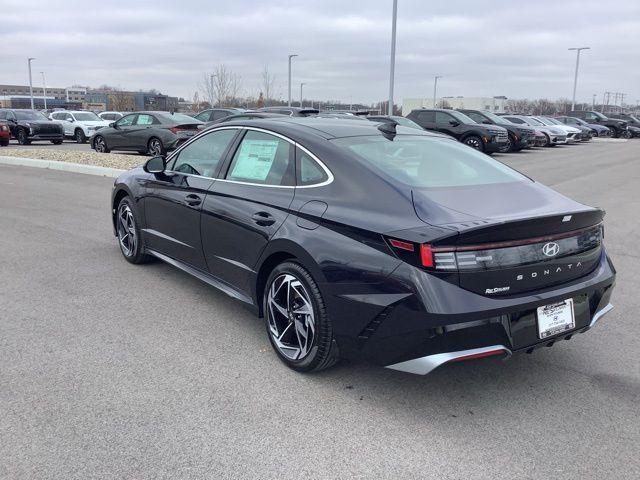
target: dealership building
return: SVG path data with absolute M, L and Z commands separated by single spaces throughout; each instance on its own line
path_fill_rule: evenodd
M 437 108 L 467 109 L 478 110 L 485 110 L 497 113 L 505 113 L 507 97 L 503 96 L 485 97 L 467 97 L 460 96 L 456 97 L 441 97 L 436 99 L 436 104 Z M 433 96 L 424 98 L 404 98 L 402 108 L 403 115 L 409 114 L 412 110 L 422 108 L 434 108 Z

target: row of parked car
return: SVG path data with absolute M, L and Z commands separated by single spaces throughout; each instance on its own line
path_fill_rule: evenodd
M 158 111 L 136 112 L 103 112 L 99 114 L 87 111 L 55 111 L 46 116 L 36 110 L 0 109 L 0 145 L 6 145 L 12 136 L 22 145 L 39 140 L 47 140 L 58 145 L 66 138 L 81 143 L 89 141 L 92 149 L 105 154 L 113 150 L 134 151 L 151 156 L 162 155 L 188 140 L 201 130 L 228 121 L 293 116 L 300 117 L 309 116 L 341 118 L 363 121 L 385 122 L 410 127 L 435 131 L 448 135 L 473 148 L 488 154 L 499 152 L 514 152 L 529 148 L 589 141 L 593 137 L 607 136 L 628 138 L 633 136 L 640 137 L 640 121 L 633 115 L 622 114 L 609 117 L 595 111 L 573 111 L 566 115 L 554 117 L 511 114 L 497 115 L 488 111 L 465 109 L 415 109 L 405 117 L 399 116 L 371 115 L 367 112 L 337 111 L 321 111 L 310 108 L 288 107 L 266 107 L 255 110 L 232 108 L 213 108 L 191 115 Z

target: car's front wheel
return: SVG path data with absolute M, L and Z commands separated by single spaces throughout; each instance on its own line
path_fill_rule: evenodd
M 51 140 L 51 143 L 55 145 L 60 145 L 64 142 L 61 140 Z
M 484 147 L 481 138 L 477 136 L 473 135 L 468 137 L 462 142 L 465 144 L 470 147 L 482 152 L 484 151 Z
M 81 129 L 76 129 L 74 137 L 76 141 L 78 144 L 82 144 L 86 143 L 87 138 L 83 130 Z
M 103 153 L 108 153 L 110 152 L 109 148 L 108 148 L 105 140 L 103 136 L 98 135 L 94 140 L 94 148 L 96 152 Z
M 297 263 L 285 262 L 276 267 L 270 274 L 265 287 L 263 299 L 263 306 L 267 332 L 271 343 L 279 358 L 289 367 L 300 372 L 318 371 L 330 367 L 338 360 L 337 348 L 334 344 L 331 323 L 326 311 L 325 303 L 317 284 L 307 270 Z
M 149 255 L 145 254 L 140 232 L 139 224 L 133 203 L 129 197 L 124 197 L 120 202 L 116 214 L 116 228 L 119 246 L 125 259 L 131 263 L 138 264 L 147 262 L 152 259 Z

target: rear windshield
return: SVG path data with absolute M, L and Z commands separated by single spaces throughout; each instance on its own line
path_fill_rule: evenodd
M 164 119 L 178 123 L 193 124 L 198 124 L 203 122 L 193 117 L 184 114 L 178 113 L 170 114 L 172 113 L 162 113 L 157 115 Z
M 334 139 L 333 143 L 354 153 L 364 161 L 397 180 L 413 187 L 421 188 L 454 187 L 528 181 L 526 177 L 490 157 L 454 140 L 424 136 L 404 135 L 396 135 L 392 141 L 382 136 L 363 136 Z

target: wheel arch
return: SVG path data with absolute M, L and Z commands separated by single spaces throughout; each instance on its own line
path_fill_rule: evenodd
M 112 206 L 111 211 L 112 223 L 114 232 L 114 236 L 116 233 L 116 216 L 117 208 L 119 204 L 123 198 L 128 196 L 133 198 L 131 193 L 125 186 L 121 186 L 113 193 L 112 198 Z
M 255 281 L 253 282 L 253 294 L 257 308 L 259 317 L 263 317 L 262 298 L 268 277 L 272 270 L 278 265 L 286 261 L 292 261 L 299 264 L 309 272 L 319 286 L 326 280 L 321 269 L 309 253 L 297 244 L 286 239 L 277 239 L 269 243 L 263 252 L 259 261 L 256 267 Z

